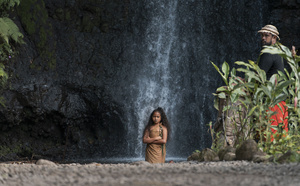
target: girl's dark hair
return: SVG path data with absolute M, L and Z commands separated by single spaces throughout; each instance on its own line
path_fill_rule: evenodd
M 166 115 L 164 111 L 161 107 L 158 107 L 158 108 L 154 110 L 151 114 L 147 124 L 144 130 L 143 134 L 145 134 L 146 130 L 150 130 L 150 126 L 154 125 L 154 123 L 152 119 L 152 117 L 155 112 L 159 112 L 161 116 L 161 121 L 162 125 L 166 127 L 167 129 L 167 135 L 168 133 L 167 137 L 168 141 L 170 138 L 171 130 L 169 122 Z

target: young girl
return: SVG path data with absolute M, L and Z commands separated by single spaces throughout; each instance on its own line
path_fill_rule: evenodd
M 151 163 L 165 163 L 166 151 L 166 144 L 170 131 L 170 126 L 165 113 L 164 112 L 162 108 L 158 107 L 158 108 L 154 110 L 151 114 L 147 125 L 144 130 L 143 141 L 143 143 L 147 143 L 145 160 Z

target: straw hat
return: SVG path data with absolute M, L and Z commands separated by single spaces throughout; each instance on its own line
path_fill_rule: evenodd
M 257 32 L 260 33 L 271 33 L 273 35 L 277 36 L 278 40 L 280 40 L 279 35 L 279 33 L 276 27 L 272 25 L 265 25 L 262 29 Z

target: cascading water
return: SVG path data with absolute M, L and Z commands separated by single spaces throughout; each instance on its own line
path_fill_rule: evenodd
M 175 95 L 170 88 L 171 80 L 169 64 L 170 66 L 170 52 L 173 47 L 174 40 L 176 40 L 176 15 L 177 1 L 174 0 L 167 3 L 160 2 L 155 5 L 152 1 L 153 10 L 158 13 L 152 17 L 146 32 L 147 37 L 145 39 L 148 48 L 144 60 L 146 63 L 144 68 L 147 69 L 147 73 L 142 73 L 137 79 L 137 85 L 140 91 L 139 92 L 134 103 L 134 109 L 136 112 L 138 124 L 138 137 L 136 142 L 135 155 L 142 156 L 142 140 L 143 130 L 152 110 L 159 106 L 164 108 L 166 113 L 169 113 L 169 116 L 172 117 L 171 112 L 174 108 L 176 100 L 176 97 L 170 95 Z
M 132 20 L 134 26 L 129 34 L 125 35 L 126 41 L 123 57 L 123 63 L 115 77 L 115 83 L 111 84 L 111 94 L 116 102 L 123 106 L 124 112 L 122 116 L 123 120 L 126 125 L 126 139 L 122 139 L 125 147 L 118 157 L 139 158 L 144 157 L 144 146 L 142 142 L 143 130 L 152 111 L 158 107 L 162 107 L 165 111 L 170 122 L 172 130 L 171 140 L 167 142 L 167 158 L 185 158 L 197 149 L 202 149 L 210 146 L 211 140 L 207 124 L 215 119 L 217 111 L 213 107 L 213 93 L 217 87 L 223 85 L 220 77 L 211 64 L 210 60 L 219 65 L 226 60 L 231 66 L 233 61 L 240 60 L 255 59 L 258 47 L 257 43 L 256 32 L 262 23 L 262 13 L 256 14 L 257 5 L 262 5 L 261 10 L 265 9 L 260 0 L 252 1 L 243 0 L 238 2 L 209 1 L 181 0 L 163 1 L 149 0 L 140 2 L 139 6 L 144 7 Z M 239 32 L 247 41 L 241 40 L 240 37 L 236 37 Z M 256 24 L 248 24 L 249 21 Z
M 180 31 L 178 25 L 178 1 L 154 1 L 147 1 L 146 7 L 149 11 L 150 17 L 144 36 L 143 42 L 138 45 L 144 46 L 143 57 L 140 63 L 139 70 L 134 72 L 135 78 L 130 87 L 135 90 L 130 95 L 130 102 L 132 102 L 132 108 L 127 115 L 131 116 L 128 122 L 128 133 L 127 138 L 129 154 L 134 157 L 144 157 L 144 151 L 142 141 L 143 130 L 148 120 L 151 113 L 155 108 L 160 107 L 164 109 L 171 124 L 172 131 L 171 139 L 167 145 L 167 157 L 185 157 L 192 151 L 203 146 L 207 140 L 203 140 L 207 135 L 202 132 L 206 126 L 202 124 L 204 116 L 202 110 L 205 106 L 204 100 L 208 97 L 202 90 L 195 90 L 192 75 L 188 62 L 184 57 L 188 57 L 188 42 L 184 40 L 180 42 L 180 38 L 186 39 L 179 35 Z M 205 94 L 197 100 L 195 100 L 195 94 Z

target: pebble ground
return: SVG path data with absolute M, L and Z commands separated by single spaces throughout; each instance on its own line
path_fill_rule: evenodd
M 141 160 L 140 162 L 113 164 L 102 164 L 98 163 L 80 164 L 75 163 L 65 164 L 38 165 L 31 163 L 0 163 L 0 185 L 15 186 L 25 186 L 60 185 L 82 185 L 87 186 L 102 185 L 109 186 L 122 185 L 141 186 L 149 185 L 153 186 L 174 185 L 213 185 L 224 186 L 241 185 L 245 186 L 249 185 L 253 186 L 260 185 L 269 185 L 300 186 L 300 163 L 282 164 L 277 164 L 271 163 L 267 164 L 259 163 L 261 164 L 244 161 L 220 162 L 186 162 L 158 164 L 150 164 Z

